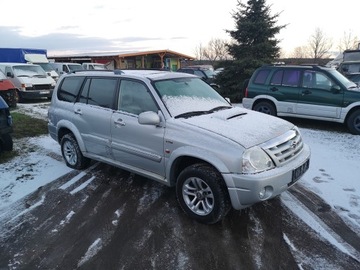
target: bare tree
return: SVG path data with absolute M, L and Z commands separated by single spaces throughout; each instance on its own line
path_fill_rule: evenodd
M 205 48 L 204 48 L 202 44 L 201 43 L 195 48 L 194 53 L 197 60 L 201 60 L 205 58 L 204 53 Z
M 227 44 L 225 40 L 220 39 L 216 38 L 217 39 L 211 39 L 208 44 L 206 48 L 204 50 L 204 54 L 205 58 L 206 58 L 212 62 L 214 62 L 220 60 L 226 60 L 228 57 Z
M 309 42 L 309 46 L 311 53 L 312 57 L 315 59 L 320 59 L 328 56 L 329 52 L 332 47 L 332 41 L 325 34 L 320 28 L 316 28 L 314 33 L 310 38 Z
M 299 46 L 294 49 L 292 54 L 291 57 L 296 58 L 306 58 L 310 57 L 311 53 L 309 51 L 309 47 L 307 46 Z
M 350 49 L 357 49 L 358 47 L 359 39 L 357 36 L 353 36 L 351 30 L 348 32 L 344 32 L 343 37 L 341 38 L 339 43 L 338 46 L 339 51 L 342 52 L 345 50 Z

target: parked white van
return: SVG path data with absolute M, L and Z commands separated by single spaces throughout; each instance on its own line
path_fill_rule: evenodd
M 73 71 L 79 70 L 83 70 L 84 69 L 81 64 L 77 63 L 71 63 L 53 62 L 55 63 L 51 63 L 55 70 L 59 75 L 60 76 L 64 74 L 69 73 Z
M 55 86 L 56 82 L 52 77 L 48 76 L 42 67 L 38 65 L 33 64 L 19 63 L 0 63 L 0 69 L 6 76 L 14 84 L 18 91 L 19 101 L 26 99 L 37 99 L 45 97 L 51 99 L 53 90 Z
M 82 65 L 83 69 L 90 70 L 105 70 L 107 69 L 105 65 L 106 64 L 96 63 L 83 63 Z

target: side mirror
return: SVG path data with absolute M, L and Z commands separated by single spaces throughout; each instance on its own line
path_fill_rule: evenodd
M 14 78 L 14 74 L 10 72 L 7 72 L 6 75 L 7 77 Z
M 337 92 L 338 94 L 341 90 L 341 89 L 339 85 L 335 85 L 331 87 L 331 91 L 336 94 Z
M 155 125 L 155 126 L 160 124 L 160 118 L 158 114 L 152 111 L 147 111 L 139 114 L 138 119 L 139 124 L 148 125 Z

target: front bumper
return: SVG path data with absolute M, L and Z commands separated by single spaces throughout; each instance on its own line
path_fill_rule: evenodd
M 23 99 L 34 99 L 47 98 L 51 98 L 54 89 L 45 89 L 43 90 L 33 90 L 19 91 L 20 98 Z
M 228 187 L 228 190 L 233 208 L 237 210 L 248 207 L 255 203 L 273 198 L 285 191 L 300 179 L 293 180 L 293 171 L 301 166 L 310 159 L 310 148 L 305 144 L 302 152 L 293 160 L 283 166 L 275 168 L 271 170 L 256 174 L 222 174 Z M 264 193 L 263 197 L 258 196 L 260 193 Z

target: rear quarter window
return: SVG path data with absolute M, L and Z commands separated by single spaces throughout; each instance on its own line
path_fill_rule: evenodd
M 267 78 L 270 72 L 270 70 L 266 69 L 265 69 L 258 71 L 258 72 L 255 76 L 254 81 L 253 79 L 253 83 L 258 84 L 265 84 Z
M 84 77 L 66 77 L 68 78 L 64 78 L 59 87 L 57 95 L 59 100 L 60 100 L 68 102 L 75 102 L 82 84 L 84 80 Z

